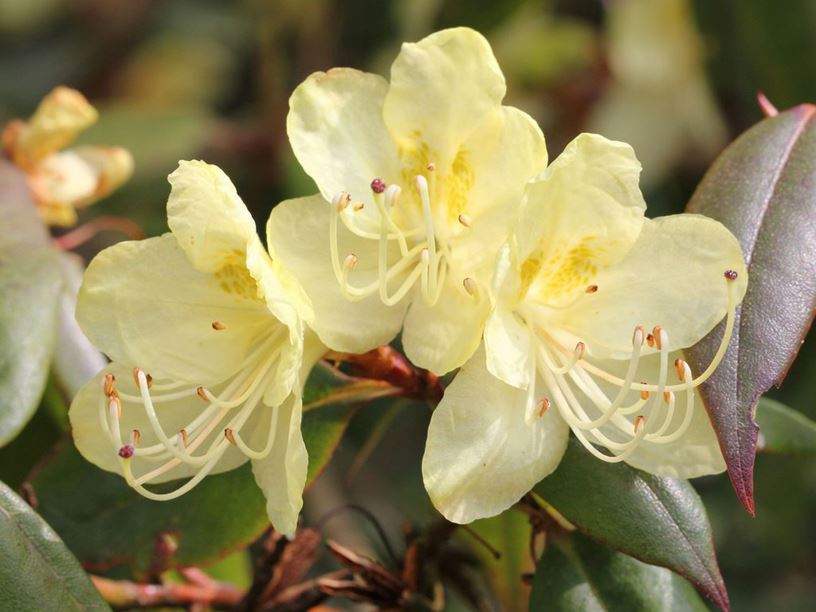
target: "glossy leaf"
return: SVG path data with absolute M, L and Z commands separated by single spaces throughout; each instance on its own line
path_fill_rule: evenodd
M 592 457 L 572 438 L 564 458 L 556 471 L 538 484 L 533 490 L 583 533 L 615 549 L 648 563 L 666 567 L 687 578 L 722 609 L 727 610 L 729 606 L 727 593 L 716 559 L 709 522 L 702 502 L 688 481 L 650 475 L 623 464 L 605 464 Z
M 61 287 L 61 277 L 57 252 L 52 248 L 45 228 L 37 216 L 35 206 L 22 174 L 13 166 L 0 161 L 0 202 L 3 208 L 3 222 L 0 226 L 0 446 L 5 445 L 18 434 L 36 410 L 46 382 L 57 331 L 57 300 Z
M 55 532 L 20 498 L 0 481 L 0 607 L 5 610 L 27 610 L 94 611 L 111 610 L 101 598 L 77 560 L 68 550 Z
M 190 492 L 172 501 L 156 502 L 144 498 L 128 487 L 120 476 L 100 470 L 83 459 L 71 444 L 67 444 L 33 477 L 33 485 L 40 502 L 40 511 L 87 567 L 100 570 L 117 565 L 129 565 L 138 574 L 146 573 L 153 562 L 158 538 L 164 533 L 171 535 L 179 548 L 166 563 L 168 568 L 209 563 L 247 544 L 258 536 L 268 525 L 264 498 L 247 464 L 233 471 L 208 477 Z M 381 383 L 348 378 L 321 364 L 315 368 L 307 384 L 302 430 L 310 459 L 308 481 L 312 482 L 329 460 L 358 402 L 393 391 L 391 387 Z M 169 490 L 176 487 L 177 483 L 162 485 Z
M 614 551 L 579 534 L 574 534 L 549 543 L 539 562 L 533 582 L 529 609 L 533 611 L 572 612 L 576 610 L 587 612 L 703 612 L 708 609 L 690 584 L 667 569 L 646 564 L 626 555 Z
M 794 410 L 777 401 L 762 397 L 759 402 L 756 415 L 756 419 L 760 429 L 760 433 L 758 450 L 771 453 L 782 453 L 794 455 L 811 455 L 816 454 L 816 423 Z
M 816 303 L 816 177 L 816 105 L 802 105 L 761 122 L 742 135 L 722 153 L 709 170 L 689 203 L 688 212 L 704 214 L 724 223 L 739 240 L 748 263 L 749 281 L 747 293 L 740 309 L 728 352 L 716 372 L 700 389 L 728 465 L 729 475 L 738 497 L 749 512 L 754 513 L 753 488 L 753 470 L 758 430 L 753 416 L 758 398 L 773 385 L 781 384 L 812 322 Z M 698 371 L 707 366 L 720 342 L 723 328 L 722 324 L 687 353 L 692 369 Z

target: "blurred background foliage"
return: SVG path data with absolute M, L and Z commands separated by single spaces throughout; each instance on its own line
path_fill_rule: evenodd
M 443 26 L 470 25 L 489 37 L 508 80 L 508 101 L 535 116 L 546 134 L 551 159 L 580 131 L 597 131 L 633 144 L 644 166 L 643 181 L 651 216 L 681 211 L 711 160 L 734 137 L 762 117 L 754 96 L 762 90 L 779 109 L 816 100 L 816 4 L 809 0 L 787 0 L 783 5 L 762 0 L 391 0 L 0 0 L 0 121 L 29 116 L 42 96 L 60 83 L 82 90 L 100 110 L 101 120 L 81 136 L 82 142 L 126 146 L 135 156 L 136 172 L 130 183 L 103 202 L 82 213 L 84 221 L 100 214 L 130 217 L 151 236 L 165 231 L 166 176 L 181 158 L 201 158 L 220 165 L 230 175 L 262 228 L 270 210 L 279 200 L 316 191 L 293 158 L 285 134 L 286 101 L 293 88 L 312 71 L 347 65 L 385 74 L 402 40 L 415 40 Z M 709 510 L 722 569 L 735 610 L 816 610 L 816 465 L 811 458 L 763 455 L 757 461 L 757 517 L 753 520 L 739 507 L 725 475 L 695 482 Z M 376 515 L 394 546 L 400 546 L 406 522 L 423 527 L 435 517 L 421 483 L 420 461 L 429 412 L 423 404 L 375 402 L 359 410 L 327 471 L 306 494 L 305 523 L 314 526 L 332 509 L 356 503 Z M 503 554 L 499 561 L 468 532 L 460 532 L 457 543 L 479 557 L 495 603 L 505 609 L 524 609 L 527 595 L 518 576 L 533 569 L 528 546 L 530 528 L 523 514 L 510 513 L 475 524 L 473 529 Z M 16 442 L 0 451 L 0 478 L 16 488 L 65 429 L 59 396 L 52 391 L 45 395 L 43 408 Z M 771 395 L 814 419 L 813 380 L 816 375 L 816 343 L 806 343 L 783 388 Z M 386 550 L 369 523 L 350 511 L 320 523 L 323 531 L 345 545 L 382 557 Z M 246 586 L 250 567 L 245 553 L 235 554 L 215 566 L 213 574 Z M 104 233 L 80 249 L 86 258 L 121 237 Z

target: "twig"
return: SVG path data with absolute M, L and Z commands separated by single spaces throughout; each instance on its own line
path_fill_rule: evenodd
M 317 522 L 316 529 L 322 530 L 327 522 L 340 514 L 348 511 L 352 511 L 356 512 L 365 518 L 372 525 L 383 544 L 389 556 L 395 564 L 399 564 L 399 560 L 393 549 L 383 528 L 376 517 L 366 509 L 356 504 L 345 504 L 332 509 L 324 514 Z
M 205 604 L 211 607 L 231 607 L 239 603 L 244 593 L 234 585 L 213 581 L 209 587 L 192 584 L 140 584 L 128 581 L 113 580 L 92 575 L 91 580 L 104 599 L 115 608 L 123 609 L 156 606 L 191 606 L 195 604 Z

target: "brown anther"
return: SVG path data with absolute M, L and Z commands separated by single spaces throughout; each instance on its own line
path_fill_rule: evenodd
M 199 386 L 198 388 L 197 386 L 196 392 L 199 397 L 205 401 L 209 402 L 211 400 L 209 399 L 207 390 L 203 386 Z
M 463 213 L 458 215 L 458 220 L 460 224 L 466 227 L 470 228 L 472 224 L 472 218 L 465 214 Z
M 137 387 L 139 387 L 139 373 L 141 372 L 140 368 L 134 366 L 133 371 L 133 375 L 134 381 Z
M 234 437 L 232 429 L 228 427 L 224 429 L 224 434 L 226 438 L 233 446 L 237 446 L 237 444 Z
M 106 396 L 110 397 L 115 389 L 115 376 L 111 373 L 105 374 L 104 380 L 103 391 Z
M 657 324 L 653 329 L 652 334 L 654 338 L 654 344 L 657 349 L 660 350 L 662 349 L 662 343 L 661 339 L 662 335 L 662 328 Z
M 429 162 L 426 166 L 426 169 L 430 172 L 434 172 L 436 169 L 436 167 L 434 163 L 433 162 Z
M 637 325 L 634 330 L 633 334 L 633 338 L 632 340 L 633 344 L 638 344 L 642 345 L 646 337 L 645 328 L 641 325 Z M 640 339 L 638 342 L 638 334 L 640 334 Z
M 593 284 L 586 287 L 585 292 L 590 294 L 594 293 L 598 291 L 598 285 Z
M 463 278 L 463 286 L 467 293 L 471 296 L 476 296 L 478 289 L 477 283 L 474 279 L 470 277 Z
M 550 406 L 550 399 L 544 398 L 538 402 L 538 413 L 539 417 L 543 417 L 546 413 Z
M 635 418 L 634 428 L 635 434 L 641 433 L 640 432 L 645 425 L 645 416 L 641 415 L 640 415 Z
M 654 347 L 655 345 L 655 340 L 654 336 L 650 333 L 646 335 L 646 341 L 649 347 Z
M 349 205 L 351 198 L 349 193 L 343 192 L 337 199 L 336 205 L 336 209 L 337 213 L 341 213 Z
M 681 359 L 676 359 L 674 364 L 678 378 L 681 382 L 685 380 L 685 362 Z
M 145 376 L 148 389 L 152 388 L 153 379 L 151 375 L 150 374 L 146 374 L 146 376 Z
M 183 446 L 186 448 L 188 444 L 188 434 L 186 430 L 182 428 L 179 432 Z
M 728 270 L 724 272 L 724 277 L 729 280 L 736 280 L 738 277 L 738 273 L 734 270 Z
M 664 391 L 663 394 L 664 403 L 669 404 L 671 395 L 671 393 L 667 391 Z
M 344 267 L 350 270 L 354 268 L 358 262 L 357 256 L 353 254 L 346 255 L 344 262 Z
M 364 209 L 364 202 L 357 202 L 352 205 L 352 209 L 354 212 L 358 212 Z
M 211 325 L 213 330 L 217 331 L 221 331 L 225 329 L 227 329 L 226 328 L 225 324 L 221 322 L 216 320 L 217 321 L 213 321 Z
M 139 429 L 133 429 L 132 432 L 132 445 L 135 446 L 139 446 L 141 441 L 141 433 Z
M 641 390 L 640 393 L 640 398 L 644 401 L 648 399 L 650 395 L 649 391 L 645 390 Z M 641 381 L 641 384 L 646 385 L 644 384 L 648 384 L 644 381 Z
M 586 347 L 585 343 L 579 341 L 576 345 L 574 351 L 577 358 L 579 360 L 583 359 Z

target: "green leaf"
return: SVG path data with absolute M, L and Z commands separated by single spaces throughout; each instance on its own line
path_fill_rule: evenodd
M 816 454 L 816 424 L 800 413 L 772 399 L 763 397 L 759 401 L 756 415 L 756 419 L 760 429 L 760 433 L 758 450 L 773 453 L 782 453 L 794 455 L 811 455 Z
M 0 481 L 0 601 L 4 610 L 45 610 L 78 611 L 110 610 L 91 583 L 81 566 L 50 527 L 29 506 L 4 484 Z
M 172 535 L 179 547 L 166 565 L 167 569 L 188 565 L 206 565 L 247 544 L 258 536 L 269 524 L 265 509 L 265 500 L 253 477 L 249 464 L 227 473 L 209 476 L 190 492 L 172 501 L 156 502 L 144 498 L 127 486 L 120 476 L 100 470 L 83 459 L 71 444 L 67 444 L 34 476 L 32 484 L 39 499 L 41 513 L 63 537 L 70 548 L 87 566 L 103 569 L 116 565 L 129 565 L 136 574 L 145 574 L 151 566 L 157 540 L 164 532 Z M 302 431 L 310 458 L 308 481 L 313 481 L 330 458 L 353 413 L 355 403 L 394 392 L 392 387 L 382 383 L 349 378 L 324 365 L 317 365 L 308 381 Z M 175 488 L 179 483 L 167 483 L 166 489 Z
M 533 490 L 586 535 L 615 549 L 648 563 L 666 567 L 687 578 L 723 610 L 728 610 L 728 596 L 716 559 L 709 522 L 702 502 L 688 481 L 654 476 L 623 464 L 607 464 L 600 462 L 584 450 L 577 441 L 571 439 L 566 453 L 557 470 L 538 484 Z
M 129 565 L 137 576 L 147 573 L 153 561 L 157 543 L 162 534 L 169 534 L 179 546 L 166 565 L 167 569 L 181 566 L 207 564 L 250 542 L 268 526 L 264 498 L 247 464 L 233 471 L 208 477 L 201 484 L 185 495 L 171 501 L 157 502 L 146 499 L 131 489 L 120 476 L 99 469 L 82 458 L 72 444 L 66 444 L 35 476 L 32 482 L 42 516 L 50 523 L 85 566 L 99 572 L 118 565 Z
M 816 105 L 801 105 L 761 122 L 743 134 L 722 153 L 709 170 L 688 205 L 688 212 L 700 213 L 721 221 L 739 240 L 748 263 L 749 282 L 727 354 L 712 377 L 699 388 L 720 442 L 734 489 L 747 510 L 753 514 L 753 470 L 758 431 L 753 414 L 759 397 L 772 386 L 781 384 L 812 322 L 816 303 L 816 169 Z M 709 364 L 720 343 L 724 326 L 723 323 L 686 353 L 693 371 L 700 371 Z
M 14 167 L 5 162 L 0 162 L 0 203 L 3 207 L 3 223 L 0 232 L 0 446 L 5 445 L 19 433 L 36 410 L 46 382 L 51 358 L 56 338 L 58 297 L 62 284 L 57 251 L 51 248 L 49 239 L 21 173 Z
M 360 403 L 396 394 L 399 389 L 380 381 L 349 377 L 324 362 L 319 362 L 312 370 L 304 391 L 304 413 L 302 425 L 302 432 L 309 455 L 309 463 L 307 477 L 307 487 L 317 478 L 327 464 L 347 427 L 350 420 Z
M 579 534 L 572 534 L 555 540 L 551 539 L 538 564 L 532 587 L 529 610 L 534 611 L 572 612 L 578 610 L 589 612 L 705 612 L 707 608 L 690 584 L 669 570 L 643 563 L 631 557 L 614 551 Z
M 530 549 L 531 527 L 527 516 L 520 512 L 511 510 L 491 518 L 476 521 L 468 526 L 500 553 L 501 557 L 497 559 L 486 547 L 469 536 L 460 532 L 459 540 L 468 543 L 472 551 L 481 558 L 486 577 L 489 581 L 502 610 L 518 610 L 523 609 L 529 590 L 522 579 L 523 575 L 532 571 Z

